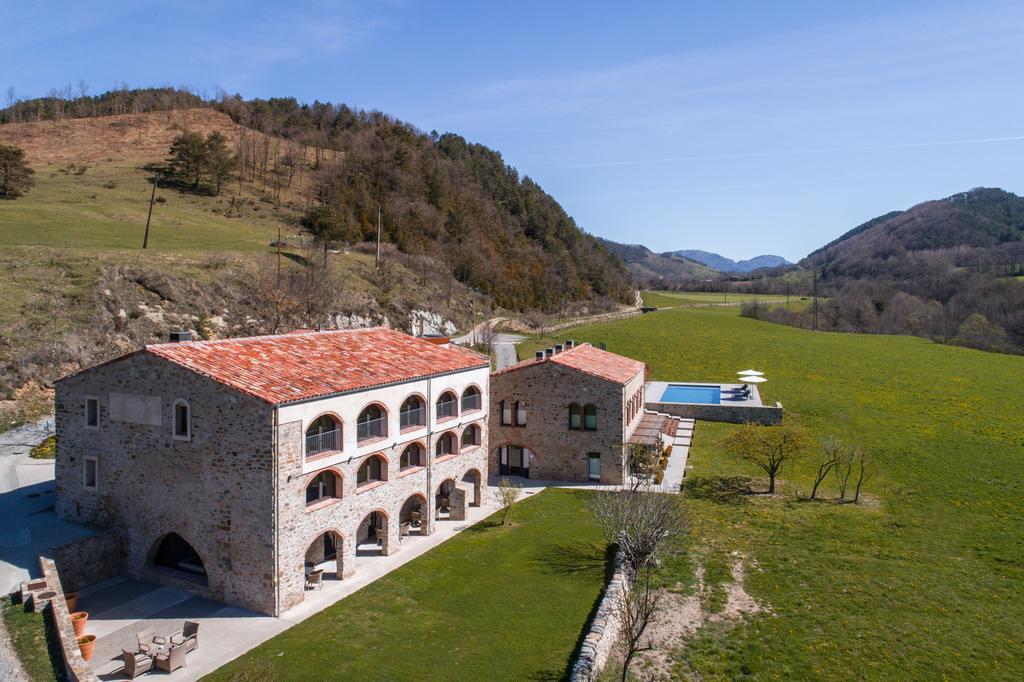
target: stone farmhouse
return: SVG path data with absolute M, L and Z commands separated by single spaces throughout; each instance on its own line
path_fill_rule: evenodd
M 438 523 L 463 519 L 468 505 L 481 505 L 488 473 L 489 358 L 470 350 L 381 328 L 373 328 L 206 341 L 182 341 L 153 345 L 61 379 L 56 384 L 57 461 L 57 513 L 61 518 L 119 534 L 124 572 L 133 577 L 187 589 L 220 601 L 275 615 L 303 601 L 308 574 L 316 566 L 330 579 L 351 576 L 356 555 L 394 554 L 407 534 L 430 534 Z M 536 471 L 546 471 L 577 434 L 588 443 L 580 452 L 602 452 L 602 478 L 618 476 L 610 446 L 631 422 L 611 416 L 621 405 L 597 394 L 613 380 L 597 375 L 576 390 L 576 402 L 596 405 L 602 429 L 559 434 L 560 447 L 550 455 L 530 438 L 508 440 L 538 448 Z M 539 389 L 547 391 L 547 369 L 508 371 L 499 378 L 509 400 L 535 376 Z M 635 391 L 639 378 L 621 382 L 622 391 Z M 563 368 L 563 359 L 540 364 Z
M 535 358 L 520 362 L 492 374 L 490 429 L 492 446 L 490 466 L 498 474 L 564 481 L 598 481 L 603 484 L 623 485 L 628 475 L 625 459 L 625 445 L 635 436 L 644 416 L 645 364 L 586 344 L 568 342 L 537 352 Z

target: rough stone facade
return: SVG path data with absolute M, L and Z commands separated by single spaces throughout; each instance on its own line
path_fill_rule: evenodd
M 49 551 L 53 560 L 60 568 L 61 581 L 66 591 L 76 592 L 87 586 L 122 574 L 125 570 L 125 543 L 122 533 L 115 528 L 92 535 L 80 538 Z
M 552 362 L 538 361 L 492 375 L 490 403 L 490 467 L 493 472 L 501 471 L 501 448 L 510 445 L 529 449 L 529 478 L 566 481 L 588 481 L 588 453 L 600 453 L 600 484 L 620 485 L 625 482 L 624 445 L 640 421 L 643 409 L 627 410 L 630 399 L 642 406 L 643 370 L 625 384 L 612 381 Z M 569 406 L 574 403 L 579 405 L 594 404 L 597 410 L 597 428 L 593 430 L 569 429 Z M 502 424 L 502 401 L 513 404 L 523 400 L 526 405 L 526 424 L 522 426 Z
M 780 425 L 783 420 L 783 409 L 782 404 L 777 402 L 775 406 L 759 405 L 711 405 L 650 402 L 645 405 L 647 409 L 682 418 L 716 422 L 737 423 L 754 423 L 766 425 Z
M 619 638 L 622 622 L 622 600 L 628 598 L 630 587 L 629 577 L 624 565 L 623 554 L 616 554 L 613 574 L 605 590 L 569 675 L 570 682 L 590 682 L 598 678 Z
M 57 513 L 61 518 L 119 534 L 123 538 L 122 557 L 103 557 L 104 544 L 93 542 L 98 551 L 77 556 L 83 561 L 121 564 L 129 575 L 186 589 L 220 601 L 276 615 L 304 600 L 306 566 L 324 562 L 324 533 L 331 533 L 336 549 L 339 578 L 353 575 L 358 541 L 367 535 L 368 514 L 377 511 L 385 523 L 377 535 L 381 542 L 364 543 L 359 554 L 390 554 L 401 550 L 403 532 L 431 533 L 437 524 L 465 519 L 465 505 L 482 504 L 488 476 L 488 366 L 293 404 L 275 406 L 148 353 L 140 352 L 62 379 L 56 384 L 57 456 Z M 176 533 L 197 552 L 206 572 L 206 585 L 192 576 L 153 564 L 157 547 L 169 533 Z M 305 434 L 312 420 L 325 413 L 338 417 L 344 444 L 326 456 L 306 457 Z M 372 402 L 386 409 L 390 435 L 367 444 L 355 442 L 358 412 Z M 433 401 L 446 390 L 460 396 L 470 385 L 480 390 L 480 407 L 438 421 Z M 306 487 L 317 474 L 330 469 L 341 481 L 335 497 L 306 505 Z M 423 396 L 428 417 L 422 427 L 399 429 L 399 406 L 412 394 Z M 480 429 L 479 441 L 442 458 L 435 458 L 436 443 L 448 432 L 459 442 L 471 424 Z M 368 456 L 386 461 L 384 480 L 357 486 L 357 471 Z M 186 400 L 192 417 L 189 440 L 173 436 L 174 404 Z M 399 471 L 400 452 L 411 442 L 421 443 L 425 451 L 424 465 Z M 85 487 L 84 459 L 96 459 L 96 489 Z M 86 398 L 99 400 L 98 425 L 86 426 Z M 420 506 L 423 523 L 418 530 L 402 523 L 414 506 Z M 89 575 L 89 567 L 76 566 L 72 551 L 60 563 L 76 575 Z M 435 509 L 444 482 L 449 510 Z

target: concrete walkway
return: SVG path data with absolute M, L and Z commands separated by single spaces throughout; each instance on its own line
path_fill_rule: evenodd
M 678 419 L 679 423 L 661 485 L 665 492 L 678 492 L 681 488 L 686 470 L 689 451 L 691 445 L 695 423 L 694 419 Z
M 36 460 L 29 457 L 30 449 L 55 432 L 53 417 L 47 418 L 0 434 L 0 589 L 5 594 L 15 591 L 23 580 L 39 576 L 38 555 L 46 550 L 66 543 L 78 537 L 89 535 L 90 531 L 58 519 L 54 511 L 55 495 L 54 472 L 54 460 Z
M 363 588 L 381 577 L 439 545 L 496 511 L 493 503 L 477 508 L 470 507 L 466 521 L 435 521 L 435 532 L 429 536 L 412 536 L 402 539 L 399 551 L 389 556 L 358 556 L 355 560 L 355 574 L 343 580 L 325 580 L 321 589 L 306 592 L 304 601 L 276 618 L 202 598 L 183 591 L 126 578 L 115 578 L 81 590 L 78 608 L 90 613 L 86 632 L 97 635 L 97 645 L 92 663 L 101 679 L 124 679 L 120 657 L 122 649 L 136 650 L 136 633 L 153 628 L 157 634 L 166 636 L 180 629 L 185 619 L 198 622 L 200 647 L 186 656 L 186 668 L 174 672 L 174 680 L 194 680 L 213 671 L 287 629 Z

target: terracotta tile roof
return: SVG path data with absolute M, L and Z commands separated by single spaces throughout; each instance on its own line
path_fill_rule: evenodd
M 531 359 L 525 360 L 505 368 L 494 374 L 500 374 L 550 362 L 617 383 L 624 384 L 631 380 L 639 373 L 644 371 L 645 366 L 642 362 L 597 348 L 589 344 L 583 343 L 541 360 Z
M 490 366 L 488 358 L 471 350 L 455 346 L 440 346 L 391 329 L 373 328 L 323 332 L 309 331 L 271 336 L 148 345 L 143 351 L 163 358 L 245 393 L 275 404 L 366 388 L 473 368 Z
M 645 412 L 628 442 L 651 445 L 659 443 L 662 434 L 671 437 L 675 435 L 678 422 L 672 418 L 652 412 Z

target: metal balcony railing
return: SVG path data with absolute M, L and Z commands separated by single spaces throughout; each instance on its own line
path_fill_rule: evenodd
M 341 449 L 341 429 L 334 430 L 306 435 L 306 456 L 314 455 L 323 452 L 332 451 Z
M 463 396 L 461 400 L 461 407 L 463 412 L 478 410 L 481 408 L 481 397 L 479 394 Z
M 385 437 L 387 434 L 387 417 L 380 417 L 380 418 L 357 422 L 357 441 L 362 441 L 370 439 Z
M 457 416 L 458 410 L 458 404 L 456 400 L 446 400 L 448 401 L 438 402 L 436 407 L 437 409 L 437 419 L 443 419 Z

